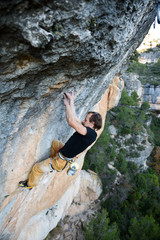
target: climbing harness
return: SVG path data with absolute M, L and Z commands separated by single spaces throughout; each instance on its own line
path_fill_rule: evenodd
M 74 159 L 65 157 L 59 152 L 58 153 L 59 158 L 65 161 L 66 161 L 66 163 L 62 170 L 58 170 L 54 169 L 52 165 L 52 162 L 49 163 L 50 167 L 50 172 L 54 172 L 52 171 L 55 170 L 58 172 L 59 172 L 63 171 L 68 164 L 69 162 L 70 164 L 74 161 L 72 160 Z
M 68 163 L 72 163 L 74 161 L 72 160 L 74 159 L 65 157 L 59 152 L 58 154 L 61 159 L 67 161 Z
M 65 156 L 61 156 L 63 155 L 59 152 L 59 157 L 62 159 L 67 161 L 67 162 L 63 169 L 62 170 L 66 167 L 69 162 L 70 164 L 70 166 L 67 172 L 67 175 L 70 176 L 76 175 L 75 174 L 79 168 L 79 164 L 73 161 L 73 159 L 64 157 Z
M 62 170 L 58 170 L 54 169 L 52 165 L 52 162 L 49 163 L 50 167 L 50 172 L 54 172 L 52 171 L 55 170 L 58 172 L 60 172 L 64 170 L 69 163 L 70 165 L 70 166 L 67 172 L 67 175 L 72 176 L 76 173 L 79 167 L 78 163 L 75 163 L 72 158 L 69 158 L 65 157 L 59 152 L 58 154 L 61 159 L 65 161 L 66 161 L 66 163 Z
M 60 152 L 58 154 L 61 159 L 65 161 L 67 161 L 65 165 L 62 170 L 63 171 L 68 164 L 69 162 L 69 164 L 73 163 L 73 159 L 71 158 L 64 157 Z

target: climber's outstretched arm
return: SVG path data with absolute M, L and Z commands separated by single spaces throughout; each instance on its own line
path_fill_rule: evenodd
M 87 130 L 86 127 L 83 126 L 81 122 L 78 118 L 75 111 L 74 102 L 74 96 L 73 92 L 69 92 L 71 93 L 65 93 L 64 96 L 64 104 L 66 108 L 66 118 L 69 125 L 70 126 L 73 128 L 78 132 L 83 135 L 86 135 L 87 134 Z

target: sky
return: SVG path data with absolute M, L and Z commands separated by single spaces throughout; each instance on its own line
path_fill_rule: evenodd
M 147 49 L 156 47 L 157 44 L 160 44 L 160 24 L 157 23 L 157 19 L 156 18 L 155 28 L 153 27 L 153 23 L 148 33 L 141 44 L 140 45 L 137 49 L 138 52 L 142 52 L 147 50 Z
M 156 39 L 160 39 L 160 24 L 157 23 L 157 19 L 156 18 L 155 30 L 153 27 L 153 23 L 149 31 L 150 34 L 153 35 L 154 38 Z

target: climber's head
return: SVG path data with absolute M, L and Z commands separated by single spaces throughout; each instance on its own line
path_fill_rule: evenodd
M 99 130 L 102 126 L 102 118 L 100 114 L 96 112 L 88 112 L 84 121 L 82 121 L 82 123 L 85 127 L 89 127 L 95 129 L 95 130 Z

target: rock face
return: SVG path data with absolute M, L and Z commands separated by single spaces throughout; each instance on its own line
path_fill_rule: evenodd
M 23 190 L 17 188 L 20 179 L 27 179 L 30 169 L 24 171 L 20 167 L 16 169 L 15 174 L 17 176 L 11 175 L 12 171 L 7 175 L 7 179 L 5 183 L 5 191 L 1 193 L 2 200 L 1 209 L 0 220 L 2 224 L 1 231 L 1 239 L 23 239 L 30 240 L 35 239 L 39 240 L 44 238 L 50 230 L 54 228 L 58 222 L 66 213 L 71 203 L 78 193 L 80 184 L 78 177 L 83 164 L 84 157 L 87 150 L 78 156 L 76 160 L 80 166 L 80 168 L 76 175 L 70 177 L 66 174 L 67 168 L 61 172 L 46 173 L 42 176 L 37 187 L 33 188 L 31 191 L 27 189 Z M 109 109 L 117 104 L 123 88 L 123 81 L 116 76 L 99 102 L 94 106 L 93 110 L 100 112 L 104 120 L 107 111 Z M 89 200 L 94 199 L 99 196 L 93 193 Z M 92 178 L 87 186 L 91 185 Z M 91 192 L 96 192 L 94 186 L 93 191 Z M 84 206 L 82 206 L 81 210 L 84 210 Z M 102 130 L 97 133 L 99 135 Z M 100 188 L 98 184 L 97 189 Z M 33 159 L 29 160 L 33 162 Z M 42 223 L 45 221 L 46 224 Z
M 101 181 L 97 175 L 97 174 L 90 170 L 86 171 L 82 170 L 80 174 L 80 186 L 79 191 L 76 197 L 74 198 L 72 203 L 68 210 L 66 217 L 60 221 L 56 229 L 53 229 L 48 235 L 46 239 L 47 240 L 54 240 L 52 239 L 61 240 L 67 240 L 76 239 L 85 240 L 83 233 L 84 224 L 88 223 L 95 215 L 95 214 L 100 208 L 100 200 L 96 201 L 97 199 L 100 195 L 102 191 L 102 185 Z
M 31 168 L 36 161 L 43 160 L 49 156 L 51 141 L 56 138 L 64 143 L 73 132 L 68 126 L 65 119 L 65 113 L 62 98 L 63 92 L 74 89 L 75 95 L 75 104 L 78 116 L 83 118 L 88 110 L 93 109 L 100 111 L 105 119 L 106 111 L 115 105 L 118 101 L 123 84 L 115 75 L 119 73 L 128 56 L 135 50 L 146 34 L 154 18 L 154 4 L 153 0 L 133 1 L 129 0 L 123 1 L 100 1 L 96 0 L 92 1 L 76 0 L 67 1 L 35 0 L 31 1 L 13 0 L 7 1 L 1 0 L 0 5 L 0 28 L 1 32 L 0 49 L 1 60 L 0 77 L 1 104 L 0 109 L 0 138 L 1 206 L 1 222 L 2 227 L 0 235 L 5 239 L 20 239 L 23 228 L 27 227 L 32 217 L 37 215 L 42 211 L 47 212 L 55 203 L 59 201 L 78 176 L 68 179 L 65 171 L 44 176 L 37 187 L 29 192 L 28 190 L 17 190 L 17 183 L 22 179 L 26 179 Z M 82 167 L 84 153 L 77 159 Z M 27 239 L 31 239 L 29 235 Z
M 139 75 L 134 73 L 129 73 L 123 72 L 122 77 L 124 80 L 126 89 L 129 96 L 130 96 L 133 91 L 136 91 L 139 97 L 141 98 L 142 96 L 143 87 L 139 79 Z
M 149 102 L 151 109 L 156 110 L 160 110 L 160 84 L 159 86 L 149 85 L 151 84 L 147 84 L 143 87 L 142 96 L 142 101 L 146 101 Z
M 58 226 L 49 233 L 46 239 L 47 240 L 54 240 L 52 239 L 61 240 L 65 240 L 78 239 L 85 240 L 85 238 L 83 234 L 83 227 L 95 214 L 98 209 L 100 209 L 100 200 L 96 201 L 95 202 L 102 192 L 102 185 L 101 181 L 95 172 L 88 170 L 89 171 L 82 170 L 79 177 L 80 179 L 80 186 L 76 183 L 78 190 L 78 194 L 77 194 L 67 212 L 66 217 L 59 222 Z
M 144 132 L 146 133 L 137 136 L 136 141 L 136 143 L 132 144 L 130 144 L 130 148 L 132 146 L 133 150 L 134 148 L 133 152 L 137 153 L 140 156 L 133 156 L 133 155 L 126 158 L 127 161 L 131 161 L 135 163 L 140 169 L 145 170 L 148 168 L 147 164 L 147 159 L 150 155 L 153 149 L 153 145 L 148 141 L 148 135 L 146 131 Z M 128 146 L 126 146 L 127 151 L 128 150 Z M 144 146 L 143 146 L 143 142 L 145 142 Z M 132 151 L 130 151 L 130 155 L 132 152 Z M 141 148 L 142 146 L 142 149 L 139 148 Z
M 139 54 L 141 55 L 138 57 L 138 61 L 143 64 L 150 63 L 157 63 L 160 58 L 160 51 L 158 47 L 156 47 L 151 49 L 147 52 L 143 52 Z
M 65 214 L 73 214 L 71 215 L 77 214 L 84 210 L 89 208 L 90 201 L 96 200 L 100 195 L 102 191 L 102 187 L 101 182 L 97 175 L 93 173 L 82 170 L 80 174 L 58 202 L 53 206 L 46 210 L 46 209 L 40 212 L 35 216 L 32 217 L 21 232 L 20 236 L 17 238 L 20 240 L 28 239 L 43 240 L 46 236 L 57 224 L 61 218 L 65 216 Z M 67 231 L 66 232 L 64 228 L 64 235 L 66 235 Z M 76 203 L 76 211 L 73 210 L 75 206 Z M 72 199 L 74 201 L 71 206 Z M 74 220 L 72 217 L 72 224 Z M 71 234 L 72 236 L 72 231 Z
M 111 137 L 115 139 L 116 147 L 117 145 L 116 152 L 119 154 L 123 148 L 126 152 L 126 160 L 134 162 L 138 167 L 139 169 L 146 170 L 147 168 L 147 163 L 146 165 L 147 159 L 150 155 L 153 149 L 153 145 L 150 143 L 148 139 L 149 137 L 147 132 L 146 129 L 138 135 L 136 136 L 133 134 L 128 134 L 124 136 L 119 135 L 118 137 L 117 134 L 117 130 L 114 126 L 111 125 L 109 127 L 109 131 L 111 135 Z M 112 162 L 109 167 L 113 169 Z M 113 147 L 111 143 L 111 148 Z M 114 127 L 114 131 L 113 132 L 113 127 Z
M 124 79 L 126 89 L 128 94 L 131 95 L 132 92 L 135 91 L 136 91 L 141 100 L 140 104 L 145 101 L 149 103 L 150 105 L 150 109 L 155 110 L 160 110 L 160 85 L 156 86 L 149 83 L 142 85 L 139 79 L 140 79 L 140 76 L 134 73 L 123 73 L 122 75 L 123 81 Z
M 81 183 L 79 192 L 73 200 L 73 202 L 68 211 L 67 214 L 68 215 L 72 216 L 73 215 L 81 213 L 89 208 L 91 203 L 92 202 L 98 198 L 102 192 L 102 185 L 100 180 L 97 175 L 97 174 L 90 170 L 87 172 L 83 170 L 80 175 L 81 179 Z

